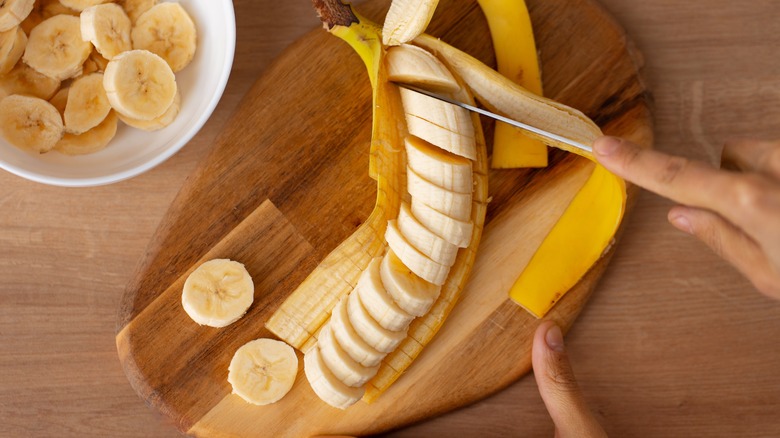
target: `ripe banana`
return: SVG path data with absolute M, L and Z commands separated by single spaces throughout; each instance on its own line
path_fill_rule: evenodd
M 0 33 L 11 29 L 19 25 L 29 15 L 33 8 L 35 0 L 4 0 L 0 2 Z
M 66 132 L 73 134 L 81 134 L 99 125 L 106 117 L 111 110 L 111 106 L 103 86 L 103 73 L 93 73 L 78 78 L 71 84 L 63 117 Z
M 121 114 L 138 120 L 152 120 L 164 114 L 174 101 L 177 90 L 176 78 L 169 65 L 157 55 L 145 50 L 131 50 L 116 56 L 108 63 L 104 75 L 104 86 L 111 106 Z
M 59 90 L 49 101 L 58 111 L 62 115 L 64 115 L 64 112 L 67 105 L 67 102 L 70 89 L 69 87 L 64 87 Z
M 339 409 L 345 409 L 359 400 L 363 395 L 365 390 L 364 387 L 352 387 L 345 384 L 338 379 L 327 367 L 322 358 L 319 347 L 314 347 L 307 351 L 304 356 L 304 370 L 307 378 L 312 388 L 318 397 L 330 405 Z
M 388 67 L 388 80 L 395 82 L 408 83 L 428 89 L 444 93 L 457 91 L 459 87 L 458 83 L 444 65 L 430 53 L 418 47 L 407 44 L 388 48 L 386 56 Z
M 385 356 L 385 354 L 377 350 L 364 341 L 362 337 L 356 332 L 350 320 L 349 313 L 347 306 L 347 295 L 338 302 L 334 308 L 330 319 L 329 326 L 336 341 L 348 354 L 351 358 L 365 367 L 371 368 L 377 366 Z
M 413 136 L 408 136 L 405 141 L 408 165 L 415 173 L 427 180 L 447 190 L 459 193 L 466 193 L 470 194 L 473 190 L 472 162 L 465 158 L 447 152 Z
M 127 14 L 133 24 L 135 24 L 138 18 L 144 13 L 150 9 L 157 4 L 157 0 L 124 0 L 119 2 Z
M 176 95 L 172 104 L 164 114 L 154 119 L 148 121 L 135 119 L 119 114 L 118 113 L 119 119 L 129 126 L 146 131 L 154 131 L 165 128 L 173 122 L 178 115 L 181 107 L 181 95 L 178 89 Z
M 189 15 L 179 3 L 173 2 L 159 3 L 146 11 L 138 18 L 132 31 L 132 38 L 133 48 L 148 50 L 160 56 L 167 61 L 174 72 L 178 72 L 187 66 L 192 60 L 196 50 L 197 34 L 194 22 Z
M 54 150 L 67 155 L 81 155 L 93 153 L 101 150 L 107 147 L 110 142 L 115 136 L 117 131 L 118 119 L 115 111 L 110 111 L 101 123 L 86 132 L 77 135 L 66 132 L 60 141 L 55 145 Z
M 109 2 L 113 0 L 58 0 L 62 5 L 73 10 L 78 11 L 82 11 L 89 7 Z
M 392 296 L 390 296 L 382 282 L 380 271 L 380 267 L 382 258 L 374 258 L 361 276 L 353 294 L 357 293 L 361 302 L 370 316 L 384 329 L 397 332 L 397 331 L 406 330 L 414 317 L 406 312 L 395 303 Z
M 390 248 L 407 267 L 419 277 L 435 285 L 439 286 L 444 285 L 451 267 L 442 265 L 432 260 L 412 246 L 399 230 L 396 221 L 393 220 L 388 223 L 387 230 L 385 237 Z
M 127 15 L 119 5 L 111 3 L 87 7 L 80 14 L 81 26 L 81 36 L 84 41 L 89 41 L 102 56 L 109 60 L 121 53 L 132 49 L 130 34 L 132 25 Z
M 458 247 L 446 241 L 421 224 L 414 216 L 409 205 L 405 202 L 401 207 L 397 221 L 397 224 L 400 232 L 413 247 L 435 262 L 448 267 L 453 265 L 458 252 Z
M 350 321 L 355 330 L 363 339 L 368 344 L 378 351 L 384 353 L 392 352 L 406 336 L 406 327 L 401 331 L 393 331 L 383 328 L 368 312 L 360 299 L 360 294 L 352 292 L 349 296 L 347 303 L 347 307 Z
M 48 102 L 40 98 L 18 95 L 11 95 L 0 101 L 0 134 L 11 144 L 22 149 L 40 153 L 44 153 L 50 151 L 63 135 L 63 125 L 60 115 L 56 108 Z
M 408 167 L 407 172 L 408 190 L 412 198 L 417 198 L 422 202 L 430 206 L 436 210 L 459 221 L 467 221 L 471 216 L 471 209 L 472 197 L 471 193 L 458 193 L 447 190 L 426 180 Z
M 252 279 L 243 264 L 225 259 L 215 259 L 203 263 L 189 275 L 184 284 L 182 294 L 182 305 L 187 314 L 198 324 L 213 327 L 224 327 L 236 321 L 243 316 L 253 301 L 254 295 L 254 287 Z
M 380 267 L 380 275 L 382 283 L 388 293 L 399 307 L 412 316 L 421 317 L 427 313 L 440 294 L 441 287 L 426 281 L 414 274 L 396 255 L 392 250 L 388 250 L 382 260 Z
M 60 81 L 43 75 L 33 69 L 20 61 L 7 75 L 0 76 L 0 99 L 10 95 L 16 94 L 32 96 L 47 100 L 53 97 L 60 87 Z
M 42 22 L 31 31 L 23 58 L 25 63 L 42 74 L 61 81 L 76 76 L 82 72 L 82 66 L 92 50 L 91 44 L 81 40 L 80 19 L 69 15 L 57 15 Z
M 39 3 L 36 3 L 35 7 L 27 17 L 18 26 L 24 31 L 26 35 L 29 35 L 33 28 L 40 24 L 44 19 L 42 13 L 42 9 L 39 5 Z
M 294 384 L 298 370 L 298 359 L 293 348 L 280 341 L 262 338 L 246 343 L 235 352 L 229 366 L 228 381 L 232 387 L 232 392 L 251 404 L 258 405 L 265 405 L 276 402 L 286 395 Z
M 458 247 L 463 248 L 467 247 L 471 241 L 474 226 L 472 222 L 466 222 L 457 220 L 435 210 L 423 202 L 418 198 L 413 198 L 411 204 L 411 212 L 420 223 L 443 239 Z
M 348 386 L 355 387 L 362 387 L 372 378 L 376 375 L 379 366 L 366 367 L 354 360 L 338 343 L 335 339 L 329 323 L 322 327 L 318 339 L 318 344 L 322 358 L 327 368 L 343 383 Z
M 11 71 L 21 57 L 25 49 L 27 42 L 27 36 L 20 26 L 9 30 L 0 32 L 0 75 L 5 75 Z
M 393 46 L 408 42 L 412 40 L 422 33 L 428 25 L 438 4 L 438 0 L 394 0 L 391 5 L 384 22 L 382 33 L 383 44 L 387 46 Z

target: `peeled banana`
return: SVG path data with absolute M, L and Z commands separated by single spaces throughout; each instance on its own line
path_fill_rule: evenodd
M 388 79 L 392 81 L 416 85 L 427 89 L 445 93 L 457 91 L 459 86 L 454 77 L 438 59 L 428 51 L 409 44 L 401 44 L 400 46 L 388 47 L 386 56 L 388 67 Z
M 40 153 L 44 153 L 50 151 L 60 139 L 63 133 L 63 126 L 61 116 L 55 107 L 48 102 L 39 98 L 20 95 L 11 95 L 0 101 L 0 134 L 11 144 L 22 149 Z
M 120 0 L 121 5 L 127 14 L 133 24 L 134 24 L 141 15 L 151 8 L 157 4 L 157 0 Z
M 83 11 L 89 7 L 105 3 L 111 2 L 113 0 L 58 0 L 62 5 L 70 9 L 77 11 Z
M 381 279 L 380 267 L 382 258 L 375 258 L 363 273 L 353 293 L 357 293 L 361 302 L 373 320 L 386 330 L 395 331 L 406 330 L 414 317 L 398 306 L 391 295 L 387 291 Z
M 68 15 L 57 15 L 42 22 L 31 31 L 23 58 L 25 63 L 42 74 L 61 81 L 81 74 L 83 63 L 88 57 L 92 50 L 91 43 L 81 40 L 80 18 Z
M 384 45 L 391 46 L 397 45 L 408 42 L 412 40 L 423 32 L 431 20 L 435 10 L 438 4 L 438 0 L 394 0 L 391 4 L 390 8 L 385 19 L 384 26 L 382 32 L 382 40 Z
M 173 2 L 166 2 L 155 5 L 139 16 L 132 30 L 132 38 L 133 48 L 148 50 L 162 57 L 170 66 L 174 72 L 178 72 L 187 66 L 193 59 L 197 44 L 197 34 L 194 22 L 189 15 L 179 3 Z
M 476 156 L 476 145 L 474 135 L 474 131 L 468 111 L 456 106 L 401 87 L 400 91 L 407 122 L 409 133 L 449 152 L 473 160 Z
M 104 73 L 104 86 L 111 107 L 123 115 L 137 120 L 152 120 L 163 115 L 173 103 L 177 92 L 176 78 L 169 65 L 157 55 L 145 50 L 131 50 L 118 55 L 109 62 Z
M 454 192 L 443 188 L 427 180 L 419 175 L 409 167 L 407 171 L 408 190 L 412 198 L 416 198 L 440 212 L 456 220 L 465 221 L 471 217 L 471 209 L 472 199 L 471 192 L 465 193 Z
M 458 220 L 451 217 L 434 209 L 423 202 L 418 198 L 413 198 L 411 204 L 411 212 L 420 223 L 443 239 L 461 248 L 467 247 L 471 241 L 473 230 L 473 223 Z
M 304 370 L 307 378 L 312 388 L 319 398 L 334 407 L 341 409 L 345 409 L 360 400 L 366 390 L 362 387 L 352 387 L 345 384 L 338 379 L 327 367 L 322 358 L 319 345 L 307 351 L 304 357 Z
M 0 77 L 0 98 L 14 94 L 33 96 L 46 100 L 50 99 L 58 91 L 61 81 L 42 75 L 21 61 L 7 74 Z
M 322 358 L 327 368 L 333 372 L 337 379 L 348 386 L 355 387 L 361 387 L 377 374 L 378 366 L 368 367 L 364 366 L 353 359 L 334 338 L 330 324 L 326 324 L 319 333 L 318 344 Z
M 428 181 L 450 191 L 470 194 L 473 190 L 472 165 L 471 161 L 462 157 L 449 153 L 426 142 L 414 136 L 408 136 L 405 141 L 408 165 L 414 172 Z
M 382 360 L 385 356 L 385 354 L 377 350 L 367 343 L 355 330 L 351 322 L 347 305 L 348 297 L 343 297 L 334 308 L 328 324 L 338 344 L 348 353 L 351 358 L 365 367 L 376 367 Z
M 73 134 L 65 132 L 61 140 L 55 145 L 54 150 L 67 155 L 82 155 L 97 152 L 107 147 L 116 134 L 117 131 L 118 119 L 115 111 L 110 111 L 106 117 L 96 126 L 80 134 Z
M 91 42 L 99 54 L 108 60 L 113 59 L 116 55 L 132 49 L 130 35 L 132 24 L 126 13 L 118 4 L 108 3 L 88 7 L 82 11 L 80 16 L 81 28 L 81 36 L 83 40 Z
M 235 352 L 228 369 L 228 381 L 232 387 L 232 392 L 246 401 L 255 405 L 265 405 L 276 402 L 285 396 L 294 384 L 298 370 L 298 359 L 293 348 L 282 342 L 270 339 L 258 339 L 246 343 Z
M 99 125 L 106 117 L 111 110 L 111 106 L 103 86 L 103 73 L 93 73 L 76 79 L 69 88 L 67 102 L 63 116 L 66 132 L 73 134 L 81 134 Z
M 187 314 L 198 324 L 213 327 L 224 327 L 236 321 L 243 316 L 253 301 L 254 295 L 254 287 L 252 279 L 243 264 L 226 259 L 215 259 L 203 263 L 189 275 L 184 284 L 182 294 L 182 305 Z
M 25 49 L 27 42 L 27 36 L 20 26 L 9 30 L 0 32 L 0 76 L 9 73 L 13 68 L 21 57 Z
M 400 232 L 413 247 L 435 262 L 448 267 L 453 265 L 458 253 L 458 247 L 440 237 L 419 222 L 412 212 L 409 204 L 403 203 L 397 219 L 397 224 Z
M 177 90 L 174 101 L 164 114 L 151 120 L 140 120 L 119 114 L 118 113 L 119 119 L 129 126 L 146 131 L 154 131 L 165 128 L 173 122 L 178 115 L 181 108 L 181 93 Z
M 424 280 L 412 272 L 396 255 L 392 250 L 388 250 L 380 265 L 380 275 L 383 286 L 399 308 L 412 316 L 419 317 L 426 315 L 439 295 L 442 288 Z
M 4 0 L 0 2 L 0 32 L 7 31 L 17 26 L 29 15 L 33 8 L 35 0 Z
M 436 262 L 432 260 L 413 246 L 403 235 L 399 229 L 396 221 L 393 220 L 388 223 L 387 231 L 385 237 L 389 246 L 402 262 L 419 277 L 435 285 L 439 286 L 445 283 L 449 272 L 449 267 Z

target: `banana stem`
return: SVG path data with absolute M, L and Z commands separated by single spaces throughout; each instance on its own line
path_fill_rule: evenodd
M 331 30 L 336 26 L 341 26 L 348 27 L 354 23 L 359 23 L 360 21 L 353 11 L 350 4 L 346 4 L 339 0 L 312 0 L 312 3 L 320 18 L 327 30 Z

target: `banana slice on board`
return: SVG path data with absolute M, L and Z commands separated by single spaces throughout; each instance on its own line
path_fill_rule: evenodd
M 409 42 L 425 31 L 430 21 L 438 4 L 438 0 L 393 0 L 385 19 L 382 34 L 383 44 L 389 46 Z
M 431 53 L 418 47 L 407 44 L 387 48 L 386 56 L 388 72 L 388 80 L 403 83 L 416 85 L 429 90 L 447 93 L 459 90 L 460 86 L 446 67 Z
M 118 123 L 118 119 L 114 111 L 110 111 L 103 121 L 95 127 L 81 134 L 65 133 L 60 141 L 55 145 L 54 150 L 67 155 L 82 155 L 97 152 L 107 147 L 110 142 L 116 135 Z
M 181 108 L 181 95 L 178 89 L 173 103 L 163 115 L 151 120 L 138 120 L 119 114 L 119 119 L 129 126 L 146 131 L 155 131 L 169 126 L 175 119 L 178 115 Z
M 323 361 L 329 370 L 342 382 L 348 386 L 355 387 L 359 387 L 363 386 L 376 375 L 379 366 L 366 367 L 354 360 L 338 343 L 335 339 L 329 324 L 326 324 L 319 333 L 318 338 L 318 344 Z
M 397 220 L 397 224 L 400 232 L 413 247 L 434 261 L 444 266 L 453 266 L 458 253 L 458 247 L 438 236 L 419 222 L 414 216 L 408 203 L 404 202 L 401 206 Z
M 58 0 L 62 5 L 70 9 L 77 11 L 82 11 L 87 8 L 93 6 L 105 3 L 111 2 L 113 0 Z
M 121 53 L 132 49 L 130 35 L 132 24 L 126 13 L 118 4 L 108 3 L 89 7 L 83 10 L 80 15 L 81 25 L 81 36 L 84 41 L 89 41 L 102 56 L 109 60 Z
M 366 342 L 379 352 L 386 353 L 392 352 L 406 337 L 406 329 L 399 331 L 393 331 L 383 328 L 368 312 L 360 299 L 360 294 L 353 291 L 349 296 L 347 305 L 350 321 L 355 330 Z
M 308 350 L 304 356 L 304 369 L 306 377 L 317 396 L 326 403 L 338 409 L 345 409 L 361 399 L 365 391 L 363 387 L 358 388 L 349 386 L 340 381 L 327 367 L 321 355 L 320 348 L 316 346 Z
M 460 248 L 464 248 L 468 247 L 472 239 L 473 231 L 473 223 L 456 220 L 432 208 L 423 202 L 418 198 L 413 198 L 411 204 L 411 212 L 418 221 L 427 228 L 445 240 Z
M 0 32 L 0 75 L 5 75 L 11 71 L 23 54 L 27 43 L 27 36 L 20 26 L 9 30 Z
M 424 280 L 439 286 L 443 285 L 447 278 L 450 267 L 442 265 L 432 260 L 411 245 L 402 234 L 399 229 L 396 220 L 390 220 L 386 231 L 385 238 L 390 248 L 407 267 L 418 276 Z
M 76 76 L 82 72 L 82 65 L 92 51 L 92 44 L 81 39 L 80 18 L 67 15 L 57 15 L 42 22 L 31 31 L 23 57 L 23 61 L 38 72 L 50 77 L 61 81 Z
M 395 303 L 393 299 L 389 294 L 382 283 L 380 272 L 381 258 L 375 258 L 370 262 L 368 267 L 363 272 L 353 293 L 358 293 L 361 302 L 372 318 L 382 327 L 387 330 L 396 331 L 406 330 L 414 317 L 406 312 Z
M 63 133 L 63 126 L 60 114 L 55 107 L 48 102 L 40 98 L 18 95 L 11 95 L 0 101 L 0 134 L 11 144 L 22 149 L 40 153 L 44 153 L 50 151 L 60 139 Z
M 412 272 L 398 257 L 392 250 L 388 250 L 382 260 L 380 267 L 380 274 L 383 285 L 396 304 L 406 312 L 416 317 L 425 316 L 440 294 L 442 288 L 424 280 Z
M 31 12 L 34 6 L 35 0 L 2 0 L 0 3 L 0 32 L 9 30 L 19 25 Z
M 473 193 L 473 180 L 472 161 L 445 151 L 423 140 L 413 136 L 407 136 L 405 140 L 405 146 L 409 167 L 425 179 L 445 189 L 459 193 Z
M 254 295 L 254 287 L 252 279 L 243 264 L 226 259 L 216 259 L 205 262 L 190 274 L 184 283 L 182 295 L 182 304 L 187 314 L 198 324 L 213 327 L 224 327 L 236 321 L 245 314 L 253 301 Z
M 373 367 L 378 365 L 386 355 L 378 351 L 363 340 L 363 339 L 355 330 L 350 321 L 347 306 L 347 297 L 343 297 L 333 309 L 329 325 L 336 341 L 349 355 L 355 361 L 366 367 Z
M 178 2 L 167 2 L 155 5 L 138 18 L 132 31 L 132 38 L 133 48 L 148 50 L 160 56 L 168 62 L 174 72 L 178 72 L 187 66 L 193 59 L 197 44 L 197 34 L 195 25 L 190 16 Z
M 460 221 L 467 221 L 471 218 L 472 198 L 471 193 L 456 193 L 443 188 L 427 180 L 419 175 L 411 169 L 407 167 L 407 179 L 408 191 L 412 198 L 416 198 L 440 212 Z
M 133 24 L 135 24 L 138 18 L 144 13 L 150 9 L 157 4 L 157 0 L 124 0 L 119 2 L 127 14 Z
M 131 50 L 116 56 L 109 62 L 104 73 L 104 86 L 111 106 L 121 114 L 139 120 L 152 120 L 164 114 L 174 101 L 177 90 L 176 80 L 173 72 L 168 64 L 157 55 L 145 50 Z
M 20 61 L 7 75 L 0 76 L 0 99 L 7 96 L 14 94 L 26 95 L 40 98 L 46 100 L 51 99 L 58 90 L 61 84 L 60 81 L 43 75 L 33 69 Z
M 295 381 L 298 370 L 298 359 L 293 348 L 281 341 L 263 338 L 251 341 L 245 344 L 235 352 L 229 366 L 228 381 L 232 387 L 232 392 L 236 394 L 249 403 L 257 405 L 265 405 L 277 402 L 289 392 Z
M 65 131 L 72 134 L 81 134 L 99 125 L 112 109 L 103 86 L 103 73 L 93 73 L 76 79 L 71 85 L 64 114 Z

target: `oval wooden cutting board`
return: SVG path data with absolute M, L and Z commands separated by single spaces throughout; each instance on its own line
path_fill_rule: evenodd
M 119 311 L 116 341 L 120 359 L 132 386 L 149 405 L 173 419 L 181 431 L 198 436 L 307 436 L 315 434 L 373 434 L 452 410 L 498 391 L 529 372 L 532 335 L 539 322 L 508 299 L 507 291 L 590 172 L 591 163 L 560 151 L 552 151 L 550 168 L 539 170 L 492 171 L 489 176 L 491 200 L 484 235 L 470 282 L 444 327 L 409 369 L 375 404 L 359 403 L 343 412 L 327 406 L 316 397 L 301 373 L 292 391 L 279 403 L 262 407 L 250 405 L 233 395 L 226 379 L 228 363 L 237 348 L 252 339 L 271 336 L 263 324 L 277 307 L 331 250 L 355 230 L 370 214 L 376 194 L 376 183 L 367 176 L 371 121 L 371 89 L 361 61 L 345 43 L 317 28 L 287 49 L 254 85 L 207 157 L 184 185 L 164 218 L 125 293 Z M 651 148 L 652 126 L 646 90 L 640 76 L 641 58 L 619 26 L 592 0 L 528 0 L 540 50 L 546 95 L 586 112 L 609 134 L 626 137 Z M 244 262 L 255 281 L 255 301 L 246 316 L 226 329 L 199 327 L 187 317 L 180 304 L 181 288 L 186 275 L 203 261 L 220 257 Z M 485 19 L 474 0 L 442 0 L 429 32 L 493 65 L 494 61 Z M 610 258 L 611 251 L 547 316 L 568 329 L 585 304 Z M 381 22 L 389 2 L 377 0 L 357 7 L 361 12 Z

